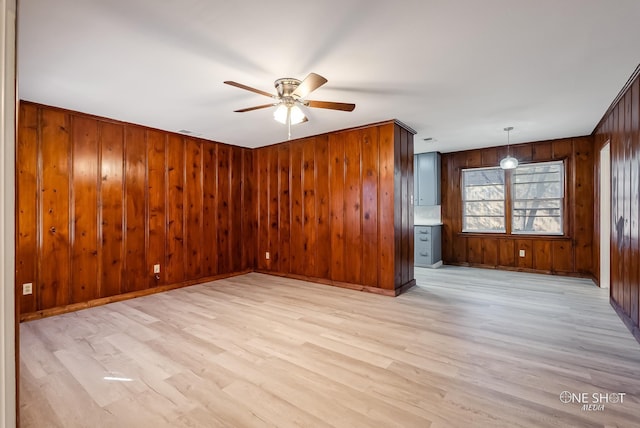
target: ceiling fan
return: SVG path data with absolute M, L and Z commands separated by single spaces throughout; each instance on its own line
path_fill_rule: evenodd
M 282 78 L 275 80 L 274 85 L 278 94 L 273 94 L 232 81 L 226 81 L 223 83 L 233 86 L 275 99 L 275 102 L 237 110 L 234 112 L 245 112 L 276 106 L 278 106 L 274 112 L 274 119 L 288 126 L 290 140 L 291 136 L 291 125 L 309 121 L 300 107 L 301 106 L 346 111 L 354 111 L 355 104 L 325 101 L 307 100 L 306 96 L 326 83 L 327 79 L 315 73 L 310 73 L 303 81 L 293 78 Z

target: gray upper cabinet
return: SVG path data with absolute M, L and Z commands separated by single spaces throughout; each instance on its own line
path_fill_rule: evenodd
M 440 152 L 430 152 L 428 153 L 419 153 L 414 156 L 414 188 L 415 196 L 414 205 L 421 206 L 440 205 L 441 201 L 440 166 Z

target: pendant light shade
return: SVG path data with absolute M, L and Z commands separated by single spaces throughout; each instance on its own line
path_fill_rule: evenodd
M 500 167 L 505 170 L 510 169 L 515 169 L 518 165 L 518 160 L 515 158 L 511 156 L 507 156 L 500 161 Z
M 519 162 L 515 157 L 510 156 L 510 131 L 514 129 L 513 127 L 507 127 L 503 130 L 507 132 L 507 156 L 500 161 L 500 167 L 505 170 L 513 169 L 517 168 Z

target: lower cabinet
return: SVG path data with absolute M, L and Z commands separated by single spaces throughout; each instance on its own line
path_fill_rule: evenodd
M 422 267 L 438 267 L 441 263 L 441 225 L 436 225 L 434 226 L 415 226 L 414 229 L 415 236 L 414 241 L 415 257 L 415 266 Z

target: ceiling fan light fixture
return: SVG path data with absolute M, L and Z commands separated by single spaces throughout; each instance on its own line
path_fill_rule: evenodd
M 291 107 L 290 108 L 290 123 L 293 125 L 298 124 L 304 121 L 306 117 L 300 107 L 296 105 L 295 105 Z
M 515 128 L 511 127 L 505 127 L 504 129 L 507 133 L 507 156 L 500 161 L 500 167 L 505 170 L 516 169 L 519 163 L 518 160 L 510 155 L 510 132 Z
M 282 104 L 280 104 L 276 109 L 273 114 L 275 120 L 283 124 L 287 124 L 288 109 L 286 105 Z

